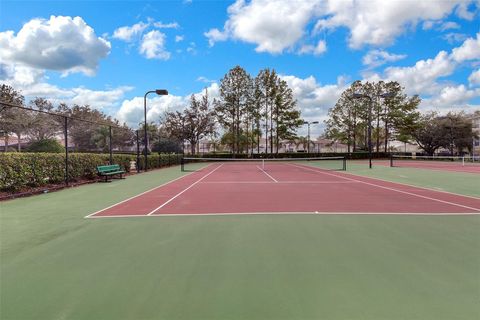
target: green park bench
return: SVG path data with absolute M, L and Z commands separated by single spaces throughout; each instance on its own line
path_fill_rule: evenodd
M 105 177 L 105 182 L 109 182 L 108 178 L 111 177 L 113 178 L 114 176 L 119 175 L 121 180 L 122 179 L 122 175 L 126 172 L 125 171 L 121 169 L 120 165 L 116 164 L 112 164 L 114 165 L 105 165 L 97 166 L 97 172 L 99 176 L 104 177 Z

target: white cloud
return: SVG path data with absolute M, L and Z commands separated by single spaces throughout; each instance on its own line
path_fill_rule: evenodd
M 436 110 L 442 112 L 442 111 L 459 110 L 475 109 L 479 106 L 470 105 L 469 101 L 474 98 L 480 97 L 480 88 L 469 90 L 465 85 L 461 84 L 456 86 L 447 86 L 442 88 L 440 92 L 431 98 L 427 99 L 422 103 L 421 108 L 423 110 Z
M 453 21 L 441 21 L 454 12 L 463 19 L 473 19 L 473 12 L 468 11 L 468 6 L 472 3 L 479 3 L 471 0 L 430 1 L 378 0 L 347 0 L 343 1 L 333 0 L 254 0 L 250 1 L 238 0 L 228 8 L 228 18 L 221 30 L 213 28 L 204 34 L 212 47 L 217 42 L 229 39 L 238 40 L 256 45 L 255 51 L 277 54 L 294 49 L 300 42 L 311 42 L 320 30 L 332 30 L 343 27 L 348 28 L 350 32 L 348 40 L 350 47 L 357 49 L 365 45 L 384 46 L 393 43 L 396 37 L 415 29 L 418 24 L 423 22 L 424 29 L 430 29 L 436 26 L 438 30 L 458 29 L 459 25 Z M 312 47 L 307 45 L 300 48 L 300 52 L 312 52 Z M 311 23 L 315 23 L 313 30 L 308 30 Z
M 132 41 L 133 39 L 140 36 L 149 25 L 148 23 L 140 22 L 130 26 L 124 26 L 119 28 L 115 30 L 113 36 L 114 38 L 122 40 L 128 42 Z
M 401 54 L 392 54 L 387 52 L 387 51 L 375 49 L 376 50 L 371 50 L 363 57 L 362 61 L 363 65 L 365 65 L 369 68 L 375 68 L 389 62 L 394 62 L 403 59 L 407 57 L 407 55 Z
M 175 38 L 175 42 L 180 42 L 184 40 L 184 36 L 182 35 L 176 35 Z
M 147 121 L 158 121 L 163 116 L 166 111 L 178 111 L 182 110 L 188 105 L 191 95 L 179 96 L 170 94 L 166 96 L 155 96 L 151 98 L 147 98 Z M 135 97 L 129 100 L 124 100 L 116 115 L 116 118 L 132 127 L 138 127 L 138 124 L 143 121 L 144 109 L 144 101 L 143 97 Z M 217 83 L 213 83 L 207 88 L 209 97 L 211 101 L 219 95 L 219 87 Z M 194 94 L 198 97 L 202 94 L 204 94 L 204 89 L 202 91 Z
M 320 40 L 317 44 L 316 46 L 310 45 L 305 45 L 300 48 L 298 52 L 300 54 L 312 54 L 317 56 L 322 54 L 327 51 L 326 41 Z
M 170 57 L 170 52 L 166 51 L 164 45 L 165 47 L 165 34 L 164 34 L 157 30 L 153 30 L 144 35 L 139 49 L 139 52 L 149 59 L 153 59 L 168 60 Z
M 81 17 L 51 16 L 49 20 L 43 19 L 33 19 L 24 24 L 21 30 L 15 35 L 13 31 L 0 32 L 0 58 L 5 63 L 13 63 L 25 65 L 33 68 L 60 71 L 66 74 L 73 72 L 81 72 L 87 75 L 94 75 L 100 60 L 109 54 L 111 46 L 109 42 L 102 38 L 96 36 L 94 31 Z
M 177 22 L 169 23 L 156 22 L 152 24 L 159 29 L 177 29 L 179 28 L 179 24 Z
M 469 38 L 465 40 L 461 46 L 452 50 L 452 58 L 458 62 L 462 62 L 468 60 L 480 60 L 480 32 L 476 34 L 476 38 Z
M 384 79 L 389 80 L 397 81 L 405 87 L 408 94 L 431 94 L 439 90 L 436 81 L 438 78 L 450 75 L 454 72 L 456 65 L 450 58 L 447 52 L 443 51 L 440 51 L 435 58 L 417 61 L 414 66 L 408 67 L 390 67 L 386 69 Z
M 209 31 L 204 33 L 204 36 L 207 37 L 209 44 L 210 48 L 211 47 L 216 43 L 214 42 L 224 41 L 228 39 L 228 35 L 226 32 L 222 32 L 215 28 L 210 30 Z
M 72 96 L 68 101 L 73 104 L 83 105 L 87 104 L 93 107 L 98 109 L 102 109 L 117 104 L 123 97 L 125 93 L 133 89 L 132 87 L 126 86 L 122 86 L 117 88 L 108 90 L 94 90 L 83 88 L 75 88 L 71 89 Z
M 396 37 L 404 33 L 409 29 L 415 27 L 419 22 L 427 20 L 437 20 L 442 19 L 452 12 L 457 5 L 465 2 L 462 0 L 440 1 L 411 1 L 393 0 L 387 1 L 381 0 L 359 1 L 337 1 L 331 0 L 326 3 L 325 17 L 321 18 L 316 25 L 316 30 L 333 29 L 340 27 L 346 27 L 350 29 L 349 45 L 353 48 L 359 48 L 365 45 L 383 46 L 393 43 Z M 423 27 L 431 28 L 434 23 L 427 22 Z
M 468 78 L 468 80 L 471 86 L 478 85 L 480 85 L 480 69 L 476 69 L 478 70 L 472 72 Z
M 288 85 L 293 91 L 294 97 L 297 101 L 297 105 L 301 112 L 302 118 L 308 121 L 320 121 L 320 125 L 311 128 L 312 130 L 312 135 L 317 135 L 321 133 L 322 128 L 324 128 L 323 121 L 327 119 L 327 114 L 329 109 L 334 106 L 342 93 L 349 85 L 344 83 L 343 77 L 339 77 L 337 84 L 320 85 L 316 80 L 315 77 L 311 76 L 303 79 L 292 75 L 281 75 L 281 78 L 286 81 Z M 303 131 L 305 128 L 299 130 L 299 134 L 305 134 Z
M 318 1 L 284 0 L 270 1 L 254 0 L 248 3 L 242 0 L 238 0 L 228 8 L 229 18 L 224 26 L 224 32 L 217 29 L 212 29 L 204 34 L 208 39 L 211 46 L 216 42 L 225 40 L 230 37 L 236 39 L 246 42 L 256 44 L 256 52 L 267 52 L 277 54 L 282 52 L 286 49 L 293 47 L 297 41 L 301 39 L 305 33 L 304 29 L 308 22 L 315 15 L 316 7 L 321 3 Z

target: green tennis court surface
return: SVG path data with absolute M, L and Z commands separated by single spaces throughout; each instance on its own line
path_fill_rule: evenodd
M 0 319 L 476 319 L 480 317 L 480 215 L 445 216 L 371 215 L 296 215 L 196 216 L 113 219 L 83 219 L 87 214 L 104 208 L 186 174 L 175 167 L 135 176 L 108 184 L 95 184 L 43 195 L 0 203 L 1 272 L 0 277 Z M 465 173 L 432 171 L 421 169 L 378 166 L 369 171 L 363 162 L 349 162 L 346 172 L 476 197 L 480 196 L 478 175 Z

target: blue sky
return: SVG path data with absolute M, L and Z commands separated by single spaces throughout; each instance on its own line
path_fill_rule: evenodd
M 441 112 L 464 110 L 468 112 L 480 109 L 480 1 L 456 0 L 444 1 L 376 0 L 366 1 L 348 0 L 202 1 L 1 1 L 0 12 L 0 80 L 21 91 L 29 99 L 38 96 L 47 98 L 54 102 L 89 104 L 135 127 L 142 118 L 143 96 L 146 91 L 157 88 L 169 89 L 170 95 L 166 97 L 149 96 L 149 119 L 156 119 L 166 110 L 182 109 L 190 96 L 207 88 L 212 97 L 218 96 L 218 82 L 230 68 L 240 64 L 254 77 L 262 68 L 274 68 L 287 81 L 294 92 L 303 115 L 308 120 L 324 120 L 329 108 L 333 106 L 341 93 L 353 80 L 396 80 L 402 84 L 409 95 L 418 94 L 423 98 L 421 110 L 435 110 Z M 312 128 L 313 134 L 320 134 L 323 126 Z

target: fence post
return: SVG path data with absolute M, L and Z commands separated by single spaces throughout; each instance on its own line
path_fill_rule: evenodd
M 140 172 L 140 155 L 139 138 L 139 132 L 137 128 L 136 132 L 136 136 L 137 152 L 137 159 L 136 161 L 137 173 Z
M 65 182 L 68 187 L 69 183 L 69 179 L 68 162 L 68 157 L 69 153 L 68 148 L 68 119 L 65 115 L 64 118 L 64 131 L 65 151 Z
M 113 156 L 112 139 L 112 128 L 113 127 L 109 126 L 109 150 L 110 156 L 109 161 L 111 166 L 113 163 Z

